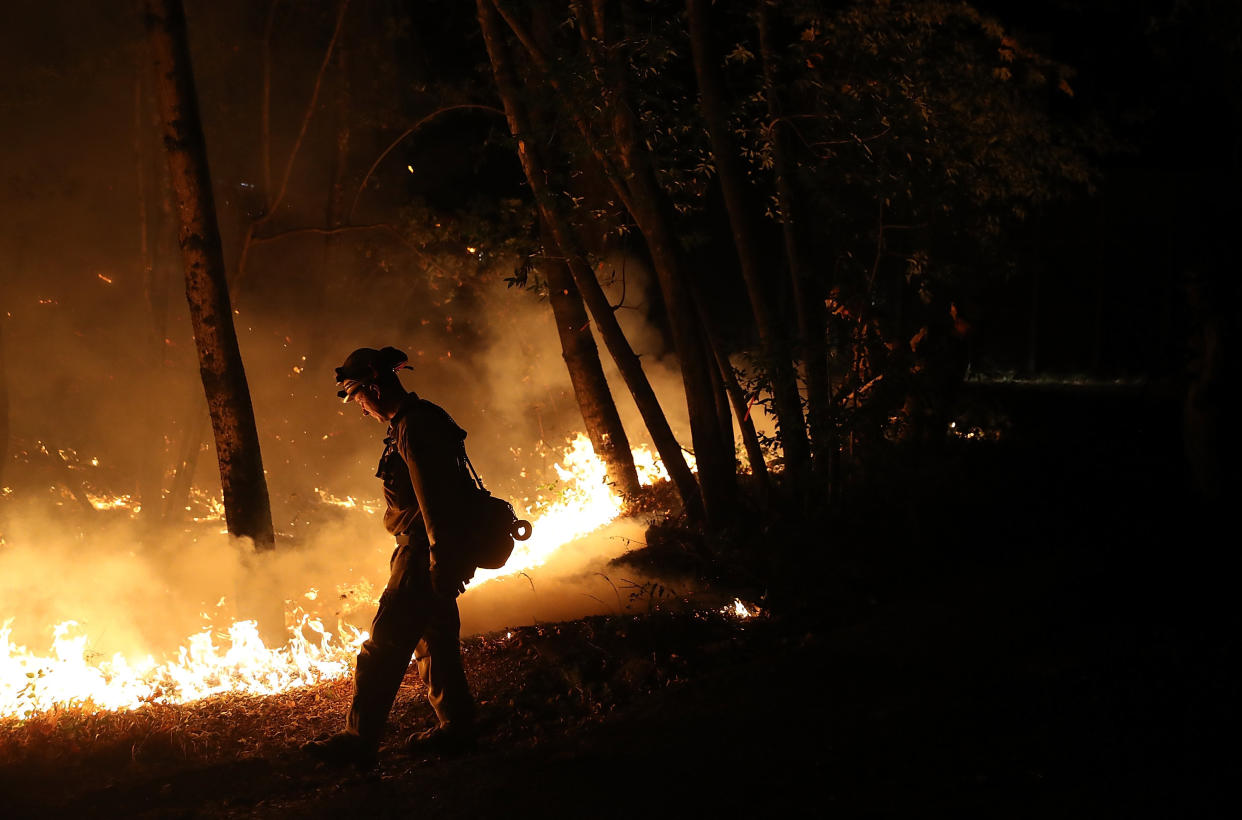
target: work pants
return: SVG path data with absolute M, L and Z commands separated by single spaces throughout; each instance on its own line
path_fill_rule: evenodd
M 455 597 L 435 595 L 431 586 L 426 541 L 397 546 L 390 563 L 390 577 L 372 625 L 370 638 L 363 643 L 357 659 L 354 699 L 348 716 L 347 731 L 360 736 L 367 745 L 377 748 L 392 705 L 413 654 L 421 677 L 427 688 L 428 698 L 442 727 L 469 724 L 474 719 L 474 702 L 463 670 L 460 651 L 460 618 Z

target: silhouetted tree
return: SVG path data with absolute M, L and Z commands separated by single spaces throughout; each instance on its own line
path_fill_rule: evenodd
M 800 398 L 788 346 L 788 339 L 774 308 L 778 289 L 773 286 L 775 264 L 763 265 L 751 211 L 757 193 L 747 181 L 744 167 L 729 125 L 729 112 L 713 36 L 711 14 L 706 0 L 687 0 L 686 9 L 694 69 L 698 83 L 699 101 L 717 177 L 726 207 L 733 241 L 759 339 L 763 359 L 772 375 L 771 391 L 787 466 L 799 480 L 809 472 L 810 460 Z
M 8 463 L 10 428 L 10 417 L 7 368 L 4 345 L 5 323 L 0 317 L 0 486 L 3 486 L 4 473 Z
M 580 249 L 581 245 L 561 213 L 548 186 L 545 166 L 532 139 L 529 118 L 520 102 L 517 82 L 495 9 L 489 0 L 478 0 L 478 13 L 498 91 L 504 104 L 510 130 L 516 140 L 519 158 L 546 227 L 564 258 L 605 342 L 630 390 L 658 451 L 679 491 L 687 514 L 694 518 L 702 518 L 703 508 L 698 486 L 688 467 L 638 359 L 616 320 L 614 310 Z
M 670 216 L 671 204 L 663 194 L 628 90 L 627 69 L 616 49 L 610 47 L 609 29 L 602 17 L 602 3 L 591 7 L 595 17 L 581 29 L 592 47 L 592 61 L 600 81 L 595 103 L 602 112 L 608 139 L 616 154 L 607 156 L 584 108 L 572 109 L 570 116 L 595 155 L 644 238 L 656 274 L 682 376 L 705 510 L 709 526 L 718 530 L 735 516 L 736 476 L 735 456 L 720 427 L 713 390 L 713 358 L 705 343 L 698 301 L 683 262 L 681 246 Z M 547 83 L 557 86 L 561 83 L 555 66 L 508 4 L 493 2 Z M 576 102 L 562 95 L 566 104 L 573 107 Z
M 156 71 L 156 91 L 171 179 L 180 219 L 179 239 L 185 271 L 186 291 L 219 464 L 226 523 L 231 534 L 252 538 L 260 550 L 275 546 L 269 497 L 249 390 L 235 332 L 203 134 L 200 119 L 181 0 L 145 0 L 148 41 Z
M 611 479 L 623 494 L 632 495 L 638 491 L 639 483 L 630 445 L 605 376 L 582 297 L 566 262 L 558 258 L 546 258 L 540 265 L 548 284 L 548 290 L 564 360 L 567 367 L 577 403 L 595 451 L 605 462 Z

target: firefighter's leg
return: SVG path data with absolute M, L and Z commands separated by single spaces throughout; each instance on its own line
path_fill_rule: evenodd
M 347 723 L 347 732 L 358 735 L 366 747 L 374 749 L 378 747 L 388 715 L 420 635 L 424 632 L 426 615 L 415 589 L 418 577 L 426 575 L 410 569 L 409 547 L 400 547 L 394 555 L 391 575 L 372 625 L 370 638 L 363 644 L 358 656 L 355 678 L 355 692 Z
M 460 649 L 460 616 L 455 599 L 429 595 L 430 617 L 415 651 L 415 658 L 420 675 L 427 686 L 429 700 L 436 713 L 441 728 L 467 729 L 472 725 L 475 714 L 475 705 L 464 672 Z

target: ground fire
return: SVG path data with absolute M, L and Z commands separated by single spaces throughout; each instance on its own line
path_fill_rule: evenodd
M 23 618 L 21 612 L 4 612 L 0 636 L 0 717 L 25 717 L 54 708 L 131 709 L 149 702 L 183 703 L 223 693 L 270 694 L 346 676 L 366 632 L 348 624 L 326 626 L 323 618 L 305 611 L 319 596 L 317 590 L 291 593 L 285 615 L 291 637 L 284 646 L 266 646 L 253 620 L 207 624 L 173 653 L 101 655 L 99 640 L 70 619 L 48 628 L 52 635 L 50 652 L 31 651 L 10 641 L 12 623 Z M 606 470 L 585 435 L 578 434 L 564 449 L 561 460 L 553 466 L 560 480 L 554 491 L 538 494 L 529 503 L 535 531 L 530 539 L 520 543 L 505 568 L 479 571 L 471 585 L 470 596 L 487 596 L 485 582 L 540 567 L 565 544 L 594 532 L 624 514 L 625 502 L 607 481 Z M 645 446 L 633 450 L 644 486 L 668 479 L 663 467 Z M 323 503 L 374 514 L 381 502 L 336 496 L 319 490 Z M 90 501 L 98 509 L 125 508 L 129 502 L 128 496 L 92 495 Z M 738 602 L 739 617 L 747 610 Z M 376 577 L 384 568 L 374 567 Z

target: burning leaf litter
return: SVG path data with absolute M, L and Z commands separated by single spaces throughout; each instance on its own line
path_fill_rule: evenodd
M 172 654 L 160 656 L 115 653 L 104 658 L 87 632 L 71 619 L 53 626 L 51 649 L 41 655 L 11 641 L 13 623 L 20 613 L 5 613 L 0 625 L 0 717 L 27 718 L 56 709 L 131 710 L 150 704 L 180 704 L 216 695 L 269 695 L 345 677 L 367 633 L 342 622 L 331 632 L 322 621 L 291 602 L 285 616 L 291 634 L 285 646 L 267 647 L 254 620 L 237 620 L 222 626 L 210 624 L 191 636 Z M 624 512 L 624 503 L 607 481 L 606 469 L 585 435 L 579 434 L 565 449 L 556 470 L 560 480 L 556 498 L 528 501 L 528 514 L 534 523 L 534 537 L 518 545 L 508 565 L 500 570 L 478 572 L 472 590 L 490 580 L 523 572 L 545 564 L 561 547 L 612 522 Z M 668 478 L 662 464 L 649 450 L 642 446 L 633 451 L 641 482 L 646 486 Z M 223 519 L 220 501 L 197 489 L 192 496 L 197 522 Z M 336 496 L 317 488 L 321 502 L 373 514 L 379 510 L 379 502 Z M 91 495 L 90 504 L 97 509 L 137 511 L 130 495 Z M 372 602 L 376 591 L 365 578 L 338 586 L 340 597 Z M 312 601 L 321 596 L 318 588 L 289 596 Z

